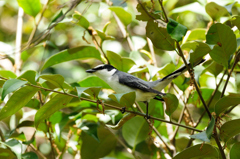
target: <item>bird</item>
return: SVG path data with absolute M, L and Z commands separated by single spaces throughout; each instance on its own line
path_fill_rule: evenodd
M 143 80 L 137 77 L 125 72 L 123 72 L 119 70 L 113 66 L 109 64 L 101 64 L 91 69 L 86 70 L 87 73 L 91 73 L 94 74 L 107 83 L 115 92 L 119 94 L 122 93 L 135 92 L 136 96 L 135 101 L 138 102 L 144 102 L 146 105 L 146 117 L 148 118 L 150 117 L 148 113 L 148 104 L 150 100 L 150 99 L 154 99 L 162 101 L 164 101 L 161 97 L 167 94 L 161 92 L 161 90 L 165 88 L 171 81 L 183 73 L 188 69 L 185 65 L 181 67 L 175 71 L 164 77 L 155 81 L 151 81 L 151 82 Z M 194 66 L 198 65 L 205 61 L 205 59 L 201 59 L 198 63 L 194 64 Z M 124 107 L 122 111 L 122 113 L 124 113 L 126 108 Z M 190 66 L 190 63 L 187 64 Z

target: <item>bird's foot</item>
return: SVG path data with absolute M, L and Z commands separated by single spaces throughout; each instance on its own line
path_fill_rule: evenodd
M 146 114 L 145 117 L 146 119 L 150 119 L 150 115 L 148 114 Z
M 126 107 L 122 107 L 121 112 L 123 115 L 125 113 L 126 109 Z

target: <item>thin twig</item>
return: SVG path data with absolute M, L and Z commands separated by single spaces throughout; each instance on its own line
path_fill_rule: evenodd
M 201 94 L 201 92 L 197 83 L 195 79 L 193 73 L 192 75 L 192 71 L 189 65 L 188 65 L 186 60 L 184 56 L 181 48 L 179 42 L 176 42 L 178 51 L 179 51 L 179 55 L 183 60 L 186 67 L 190 75 L 192 80 L 193 80 L 194 85 L 196 89 L 196 91 L 197 91 L 201 101 L 202 102 L 205 109 L 210 119 L 212 118 L 210 117 L 212 117 L 210 112 Z
M 168 123 L 182 127 L 192 130 L 194 130 L 198 132 L 202 132 L 201 130 L 194 128 L 184 125 L 162 119 L 151 116 L 148 118 L 151 119 L 163 122 Z M 25 84 L 25 85 L 41 89 L 43 90 L 52 92 L 65 95 L 70 96 L 76 98 L 80 98 L 76 95 L 75 95 L 67 93 L 61 92 L 47 88 L 46 88 L 39 86 L 31 84 Z M 118 110 L 120 110 L 121 112 L 122 108 L 112 105 L 105 103 L 104 102 L 104 106 L 105 106 Z M 127 112 L 132 113 L 134 114 L 145 117 L 146 115 L 146 114 L 138 112 L 131 111 L 129 110 L 124 111 Z M 82 97 L 79 99 L 87 101 L 94 103 L 96 103 L 98 102 L 87 98 Z M 0 76 L 0 79 L 8 80 L 9 79 Z
M 223 97 L 228 83 L 232 73 L 239 60 L 240 56 L 240 50 L 238 50 L 237 55 L 236 55 L 234 63 L 229 73 L 228 72 L 228 76 L 223 89 L 221 96 L 221 99 Z
M 149 125 L 150 127 L 151 125 L 151 127 L 154 131 L 156 134 L 160 139 L 171 154 L 173 154 L 173 151 L 163 139 L 158 131 L 155 126 L 153 126 L 150 120 L 145 118 Z M 144 112 L 141 108 L 137 102 L 135 102 L 136 105 L 138 109 L 141 113 L 145 113 Z
M 27 47 L 29 47 L 32 42 L 34 36 L 36 32 L 40 22 L 42 20 L 43 16 L 44 13 L 47 8 L 47 6 L 49 2 L 49 0 L 47 0 L 46 3 L 45 3 L 40 16 L 38 20 L 35 25 L 35 26 L 32 31 L 29 38 L 27 43 Z
M 163 6 L 163 2 L 162 4 L 163 1 L 162 0 L 158 0 L 163 12 L 165 18 L 165 22 L 168 23 L 169 21 L 168 17 L 165 10 Z

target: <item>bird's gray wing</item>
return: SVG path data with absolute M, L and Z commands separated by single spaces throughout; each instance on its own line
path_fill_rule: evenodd
M 150 92 L 162 95 L 165 93 L 162 93 L 150 87 L 147 81 L 145 81 L 136 77 L 124 72 L 120 72 L 120 70 L 118 74 L 119 78 L 119 83 L 129 86 L 129 87 L 141 90 L 145 92 Z

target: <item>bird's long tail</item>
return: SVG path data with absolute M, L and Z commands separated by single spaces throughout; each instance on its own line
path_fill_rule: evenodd
M 153 88 L 159 91 L 160 91 L 164 88 L 174 79 L 186 71 L 187 71 L 187 67 L 185 65 L 175 71 L 171 73 L 163 78 L 156 81 L 152 82 L 153 86 Z M 198 65 L 204 62 L 206 60 L 204 59 L 200 60 L 199 62 L 195 63 L 194 63 L 193 67 Z M 188 65 L 190 66 L 191 64 L 189 63 Z

